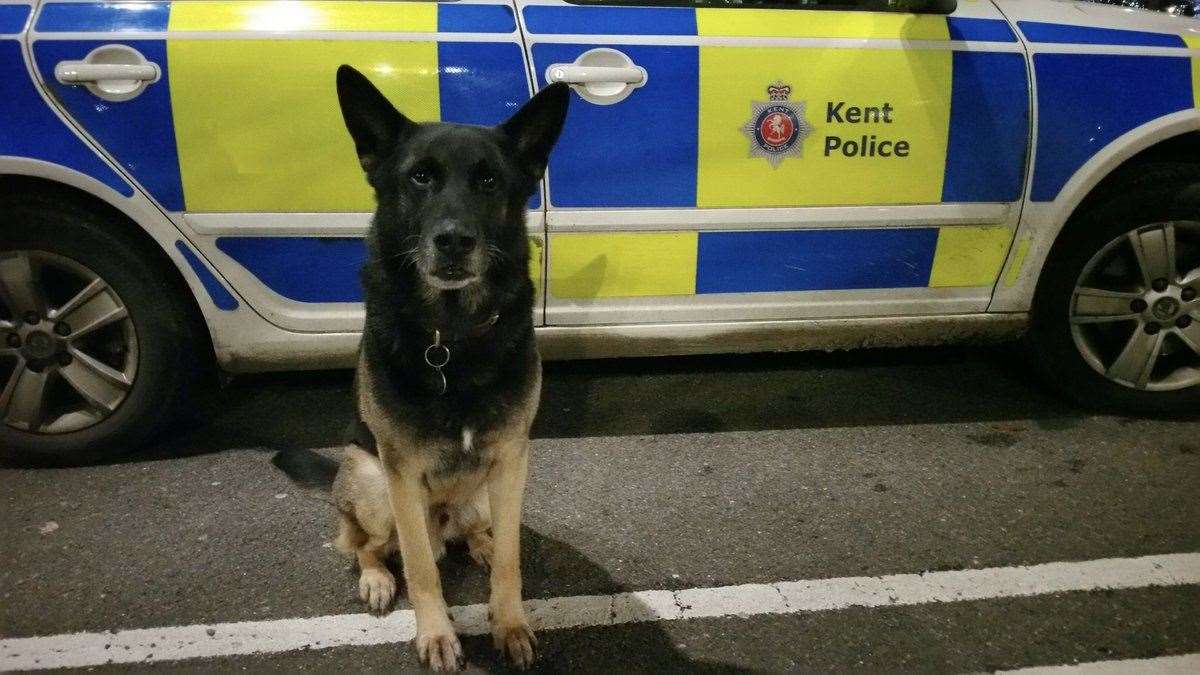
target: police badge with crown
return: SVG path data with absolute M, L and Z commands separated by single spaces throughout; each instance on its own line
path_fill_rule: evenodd
M 751 142 L 750 157 L 765 157 L 775 169 L 786 156 L 802 157 L 803 140 L 814 130 L 805 118 L 805 102 L 789 100 L 792 90 L 790 85 L 778 81 L 767 86 L 768 101 L 751 101 L 751 119 L 741 129 Z

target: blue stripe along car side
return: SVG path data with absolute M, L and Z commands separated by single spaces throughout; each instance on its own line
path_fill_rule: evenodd
M 996 42 L 1017 42 L 1016 36 L 1007 22 L 999 19 L 983 19 L 947 17 L 948 32 L 952 40 Z
M 1038 138 L 1031 199 L 1035 201 L 1052 201 L 1064 185 L 1086 161 L 1119 136 L 1151 120 L 1192 107 L 1190 59 L 1186 58 L 1114 55 L 1042 53 L 1034 56 L 1034 66 L 1038 83 Z
M 656 8 L 638 7 L 544 6 L 527 6 L 523 11 L 527 30 L 534 34 L 621 35 L 697 35 L 697 28 L 694 9 L 663 7 Z
M 1078 44 L 1121 46 L 1173 47 L 1186 47 L 1180 35 L 1128 30 L 1050 23 L 1019 21 L 1018 26 L 1028 40 L 1035 43 Z
M 1014 201 L 1020 198 L 1029 134 L 1029 105 L 1028 80 L 1024 56 L 1017 53 L 969 52 L 954 52 L 953 61 L 951 113 L 942 202 L 991 202 Z
M 167 31 L 170 3 L 143 3 L 138 5 L 139 11 L 129 11 L 129 6 L 110 3 L 50 3 L 43 6 L 36 25 L 36 30 L 40 32 L 160 32 Z
M 0 5 L 0 34 L 14 34 L 19 33 L 23 30 L 30 13 L 30 7 L 26 5 Z
M 176 240 L 176 247 L 195 273 L 208 293 L 215 306 L 224 311 L 232 311 L 237 309 L 239 305 L 237 300 L 215 276 L 190 247 L 181 240 Z
M 274 292 L 288 299 L 309 303 L 362 302 L 363 294 L 358 272 L 367 258 L 365 240 L 358 238 L 284 237 L 221 237 L 216 240 L 217 247 L 248 270 Z
M 724 232 L 699 232 L 696 271 L 696 294 L 927 287 L 938 240 L 938 228 L 879 228 L 875 229 Z M 286 237 L 218 237 L 217 248 L 241 264 L 270 289 L 287 299 L 307 303 L 361 303 L 363 296 L 358 271 L 366 258 L 365 240 L 357 238 Z
M 176 143 L 173 127 L 169 89 L 169 76 L 165 40 L 144 40 L 127 43 L 161 68 L 161 77 L 136 98 L 122 102 L 100 101 L 85 88 L 62 85 L 54 79 L 54 65 L 61 61 L 81 59 L 95 48 L 113 41 L 39 41 L 34 44 L 34 52 L 43 77 L 54 95 L 84 127 L 90 130 L 100 144 L 167 210 L 182 211 L 184 207 Z M 128 133 L 128 125 L 123 122 L 106 120 L 108 115 L 118 115 L 123 120 L 138 120 L 139 133 Z
M 438 31 L 443 32 L 484 33 L 510 33 L 516 30 L 515 19 L 511 8 L 505 5 L 470 5 L 438 4 Z
M 38 92 L 25 66 L 20 44 L 17 40 L 1 40 L 0 45 L 0 120 L 0 154 L 37 159 L 67 167 L 96 179 L 127 198 L 134 194 L 132 187 L 103 161 L 68 128 L 49 108 Z
M 621 45 L 620 50 L 649 72 L 670 73 L 671 77 L 650 77 L 646 84 L 618 105 L 604 106 L 588 104 L 574 95 L 569 116 L 549 164 L 552 203 L 559 207 L 694 207 L 696 203 L 697 177 L 699 49 L 693 46 L 676 47 Z M 544 68 L 551 63 L 571 63 L 582 53 L 600 45 L 542 44 L 533 46 L 533 55 L 540 86 L 545 86 Z M 623 152 L 613 152 L 597 139 L 622 138 Z M 665 143 L 672 146 L 669 153 L 660 149 Z
M 699 234 L 696 280 L 696 294 L 849 289 L 925 287 L 928 283 L 938 236 L 937 228 L 897 228 L 892 229 L 818 230 L 738 232 L 703 232 Z

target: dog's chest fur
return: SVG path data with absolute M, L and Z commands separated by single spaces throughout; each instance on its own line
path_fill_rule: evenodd
M 538 379 L 539 364 L 531 321 L 532 287 L 527 277 L 488 280 L 489 310 L 500 316 L 481 334 L 476 328 L 492 314 L 454 305 L 459 299 L 450 293 L 433 307 L 406 283 L 385 270 L 369 269 L 364 276 L 367 293 L 367 314 L 358 375 L 359 420 L 355 440 L 373 453 L 378 443 L 386 443 L 393 452 L 422 454 L 436 474 L 471 472 L 486 465 L 492 438 L 526 415 L 530 390 Z M 425 361 L 425 351 L 433 342 L 432 323 L 444 326 L 442 341 L 451 355 L 440 374 Z M 441 392 L 441 374 L 446 378 L 446 390 Z

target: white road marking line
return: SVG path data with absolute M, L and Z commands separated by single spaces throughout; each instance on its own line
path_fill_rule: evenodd
M 530 600 L 525 603 L 535 628 L 545 630 L 712 617 L 799 613 L 857 607 L 874 607 L 1006 598 L 1066 592 L 1200 584 L 1200 552 L 1153 556 L 1050 563 L 1025 567 L 1006 567 L 864 577 L 822 579 L 681 590 L 652 590 L 601 596 L 580 596 Z M 97 666 L 112 663 L 152 662 L 406 642 L 415 636 L 414 612 L 403 609 L 383 618 L 360 614 L 68 634 L 0 640 L 0 671 Z M 482 604 L 450 608 L 458 632 L 468 635 L 488 634 L 487 607 Z
M 1200 654 L 1185 654 L 1181 655 L 1141 659 L 1116 660 L 1053 666 L 1035 667 L 998 672 L 1003 674 L 1036 675 L 1193 675 L 1200 672 Z

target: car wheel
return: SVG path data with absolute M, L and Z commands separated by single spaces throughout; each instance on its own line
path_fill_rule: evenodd
M 1194 167 L 1158 166 L 1142 169 L 1137 180 L 1111 183 L 1111 198 L 1096 200 L 1072 220 L 1050 253 L 1036 291 L 1029 337 L 1038 364 L 1050 382 L 1074 400 L 1089 406 L 1136 413 L 1200 413 L 1200 172 Z
M 94 214 L 60 205 L 30 201 L 0 203 L 0 458 L 10 463 L 68 465 L 113 458 L 137 448 L 171 421 L 198 378 L 201 345 L 177 286 L 169 281 L 150 246 Z

